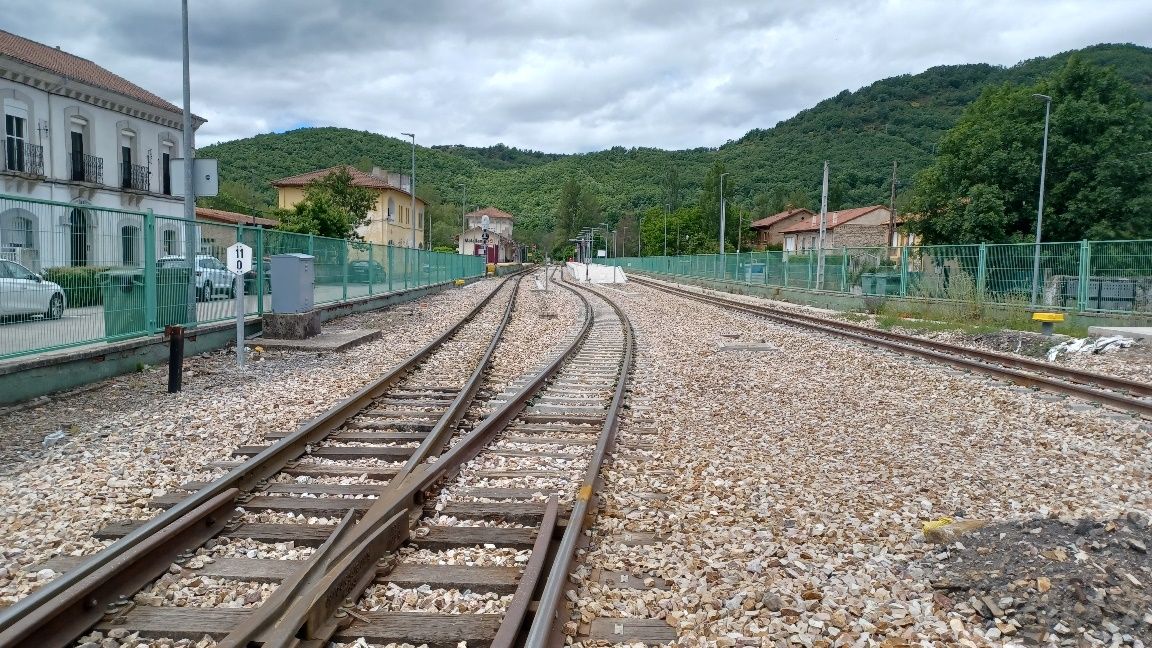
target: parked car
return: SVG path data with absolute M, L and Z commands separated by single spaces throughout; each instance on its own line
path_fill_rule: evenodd
M 195 268 L 197 296 L 197 301 L 207 301 L 219 294 L 224 294 L 230 297 L 234 295 L 234 276 L 220 260 L 208 255 L 197 255 Z M 181 256 L 165 256 L 157 260 L 157 268 L 174 267 L 187 268 L 187 260 Z
M 0 316 L 25 315 L 43 315 L 45 319 L 58 319 L 62 317 L 66 304 L 64 291 L 58 284 L 45 280 L 38 274 L 32 272 L 21 264 L 12 261 L 0 260 Z
M 366 283 L 370 280 L 374 282 L 379 282 L 386 279 L 385 271 L 383 267 L 379 262 L 366 260 L 356 260 L 348 263 L 348 281 Z

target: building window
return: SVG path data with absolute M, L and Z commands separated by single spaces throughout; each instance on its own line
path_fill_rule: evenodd
M 134 164 L 136 144 L 134 131 L 127 129 L 121 129 L 120 136 L 121 188 L 143 190 L 147 189 L 144 182 L 147 170 Z
M 6 138 L 5 143 L 5 166 L 8 170 L 25 171 L 26 119 L 21 116 L 5 113 Z
M 162 193 L 168 195 L 172 195 L 171 174 L 171 148 L 166 146 L 161 158 L 162 176 Z
M 395 222 L 396 218 L 396 205 L 395 200 L 389 196 L 387 204 L 387 218 L 388 222 Z
M 122 264 L 126 266 L 136 266 L 139 262 L 139 256 L 138 252 L 140 239 L 140 228 L 126 225 L 121 227 L 120 235 L 121 239 Z
M 88 266 L 88 232 L 87 217 L 84 211 L 80 209 L 73 209 L 69 217 L 70 261 L 72 266 Z
M 163 255 L 167 256 L 176 254 L 177 248 L 177 244 L 176 231 L 169 229 L 162 230 L 162 245 Z

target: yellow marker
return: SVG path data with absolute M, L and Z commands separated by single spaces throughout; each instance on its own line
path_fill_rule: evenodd
M 1032 319 L 1041 323 L 1041 330 L 1044 335 L 1052 335 L 1054 323 L 1063 322 L 1065 318 L 1063 313 L 1041 312 L 1037 312 L 1032 314 Z

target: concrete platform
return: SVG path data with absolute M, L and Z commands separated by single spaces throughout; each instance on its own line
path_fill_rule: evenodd
M 354 329 L 346 331 L 323 333 L 310 338 L 298 339 L 254 338 L 245 342 L 247 347 L 259 346 L 265 349 L 293 350 L 319 352 L 329 352 L 340 351 L 379 338 L 383 332 L 376 329 Z
M 1089 336 L 1122 336 L 1138 340 L 1143 339 L 1152 340 L 1152 327 L 1123 327 L 1101 326 L 1091 326 L 1088 330 Z

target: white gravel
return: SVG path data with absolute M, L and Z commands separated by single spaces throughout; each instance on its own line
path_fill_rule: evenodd
M 1152 440 L 1136 421 L 1071 401 L 1049 401 L 1036 393 L 846 342 L 772 324 L 630 285 L 632 296 L 605 292 L 624 305 L 638 333 L 639 354 L 629 419 L 622 425 L 616 456 L 605 472 L 604 506 L 572 591 L 578 613 L 568 627 L 570 642 L 590 616 L 664 618 L 685 646 L 1000 645 L 981 636 L 982 626 L 936 606 L 930 582 L 914 561 L 940 549 L 923 541 L 921 523 L 946 515 L 987 521 L 1049 516 L 1068 520 L 1152 509 Z M 622 570 L 643 578 L 666 578 L 670 588 L 635 590 L 602 585 L 591 579 L 595 570 Z M 725 333 L 769 341 L 776 349 L 758 352 L 721 350 Z M 620 541 L 621 533 L 661 533 L 663 542 L 630 546 Z
M 1128 349 L 1097 354 L 1085 353 L 1060 355 L 1052 364 L 1143 382 L 1152 382 L 1152 343 L 1142 340 Z M 908 325 L 892 327 L 893 332 L 917 336 L 981 350 L 992 350 L 1033 360 L 1046 361 L 1044 357 L 1016 353 L 1012 350 L 989 344 L 993 341 L 1034 342 L 1044 344 L 1046 349 L 1070 338 L 1058 334 L 1044 340 L 1035 332 L 1006 329 L 996 334 L 973 334 L 960 331 L 940 331 L 917 329 L 915 320 L 907 320 Z M 674 286 L 703 294 L 717 296 L 749 304 L 767 306 L 780 310 L 838 320 L 847 320 L 856 324 L 879 328 L 879 318 L 873 315 L 853 313 L 849 314 L 839 311 L 775 300 L 708 289 L 686 284 L 677 284 L 651 276 L 644 279 Z

